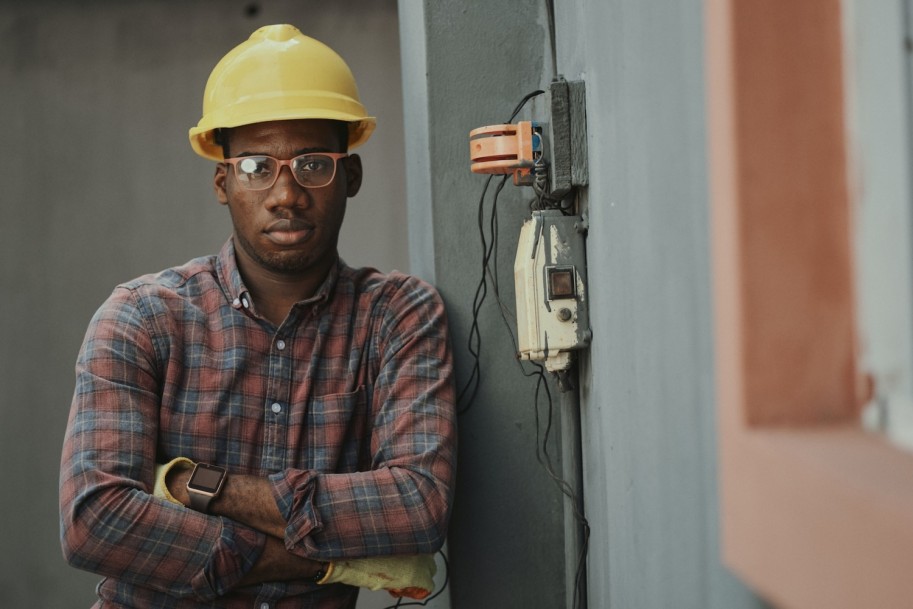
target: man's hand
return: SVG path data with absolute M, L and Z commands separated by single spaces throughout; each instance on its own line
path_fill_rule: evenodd
M 262 554 L 251 570 L 239 582 L 238 586 L 248 586 L 271 581 L 312 580 L 321 571 L 325 571 L 327 567 L 325 563 L 297 556 L 288 552 L 281 541 L 275 537 L 267 536 L 267 541 Z

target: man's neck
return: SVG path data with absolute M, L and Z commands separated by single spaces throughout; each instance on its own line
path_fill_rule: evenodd
M 283 273 L 268 269 L 253 260 L 244 251 L 236 251 L 236 258 L 240 274 L 255 303 L 257 312 L 277 326 L 281 325 L 294 305 L 315 295 L 327 276 L 335 261 L 335 257 L 308 268 L 306 271 L 297 274 Z

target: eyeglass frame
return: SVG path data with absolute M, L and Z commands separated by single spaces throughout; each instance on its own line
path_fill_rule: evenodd
M 222 161 L 232 166 L 235 179 L 240 186 L 246 190 L 257 191 L 268 190 L 274 186 L 278 179 L 283 167 L 288 167 L 291 174 L 296 183 L 303 188 L 323 188 L 330 185 L 334 180 L 337 172 L 339 160 L 350 156 L 350 153 L 318 152 L 308 152 L 296 156 L 286 160 L 278 159 L 269 155 L 263 154 L 255 154 L 237 157 L 227 158 Z M 324 184 L 320 186 L 311 186 L 302 184 L 299 180 L 291 164 L 298 158 L 317 155 L 333 158 L 333 172 L 328 181 Z M 247 159 L 252 159 L 258 157 L 271 159 L 277 163 L 278 167 L 271 182 L 268 185 L 261 188 L 252 188 L 241 181 L 238 176 L 237 164 Z

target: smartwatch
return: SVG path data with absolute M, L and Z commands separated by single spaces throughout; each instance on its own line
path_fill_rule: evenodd
M 201 463 L 197 463 L 186 485 L 190 500 L 191 509 L 207 514 L 209 506 L 213 499 L 218 496 L 222 489 L 227 475 L 226 468 Z

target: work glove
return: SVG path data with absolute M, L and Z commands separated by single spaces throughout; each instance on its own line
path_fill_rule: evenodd
M 154 496 L 182 506 L 184 505 L 171 495 L 167 487 L 166 481 L 168 473 L 174 468 L 185 469 L 192 469 L 196 464 L 189 459 L 182 457 L 178 457 L 165 464 L 157 464 L 155 468 L 155 473 Z
M 430 554 L 423 555 L 389 556 L 370 558 L 337 560 L 331 562 L 326 575 L 317 583 L 321 584 L 340 583 L 376 590 L 385 589 L 394 597 L 407 597 L 420 600 L 429 596 L 434 588 L 433 577 L 436 571 L 434 556 Z

